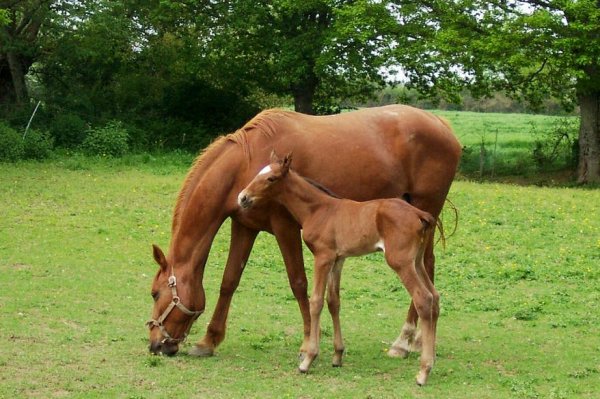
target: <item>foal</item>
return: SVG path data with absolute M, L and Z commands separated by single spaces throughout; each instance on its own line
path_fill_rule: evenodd
M 291 153 L 280 160 L 272 153 L 271 164 L 262 169 L 238 197 L 238 204 L 243 208 L 247 208 L 260 201 L 270 199 L 281 203 L 303 228 L 303 239 L 315 257 L 313 290 L 310 300 L 311 330 L 308 350 L 299 367 L 300 372 L 306 373 L 319 352 L 320 328 L 320 315 L 323 307 L 325 290 L 328 290 L 327 300 L 334 327 L 334 349 L 333 366 L 341 366 L 344 349 L 339 316 L 339 294 L 341 271 L 345 258 L 367 254 L 380 250 L 384 251 L 387 263 L 395 271 L 410 294 L 422 323 L 422 349 L 419 372 L 416 381 L 420 385 L 425 384 L 434 362 L 436 325 L 439 312 L 439 297 L 424 268 L 423 257 L 426 240 L 435 227 L 435 218 L 400 199 L 385 199 L 362 202 L 336 198 L 328 194 L 290 169 Z

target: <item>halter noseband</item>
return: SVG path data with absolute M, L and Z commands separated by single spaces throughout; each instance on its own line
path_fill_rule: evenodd
M 164 338 L 161 343 L 167 342 L 177 344 L 183 342 L 186 338 L 193 323 L 203 312 L 203 310 L 199 311 L 191 311 L 184 305 L 181 302 L 176 290 L 177 281 L 172 268 L 171 273 L 168 279 L 168 285 L 171 289 L 172 295 L 172 300 L 171 302 L 158 319 L 151 319 L 146 324 L 150 330 L 155 327 L 158 327 Z M 193 319 L 182 338 L 173 338 L 166 330 L 163 323 L 164 321 L 175 307 L 176 307 L 185 314 L 193 317 Z

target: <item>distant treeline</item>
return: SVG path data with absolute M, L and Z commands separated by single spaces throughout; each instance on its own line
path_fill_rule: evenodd
M 526 103 L 515 100 L 502 93 L 496 93 L 492 96 L 488 98 L 474 98 L 467 90 L 461 93 L 461 103 L 452 103 L 443 99 L 437 100 L 420 96 L 418 92 L 401 86 L 395 87 L 388 87 L 376 93 L 372 99 L 358 104 L 352 102 L 351 106 L 376 106 L 399 103 L 407 104 L 424 109 L 435 109 L 451 111 L 465 111 L 499 113 L 536 113 L 548 115 L 574 115 L 578 113 L 578 108 L 571 112 L 567 112 L 558 100 L 550 98 L 544 101 L 541 107 L 534 109 Z

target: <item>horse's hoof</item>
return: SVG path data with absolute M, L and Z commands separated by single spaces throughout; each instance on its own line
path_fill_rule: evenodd
M 387 353 L 388 356 L 394 358 L 401 358 L 403 359 L 408 357 L 409 353 L 410 352 L 406 350 L 401 348 L 393 348 L 395 347 L 391 348 L 390 349 Z
M 302 374 L 304 374 L 308 373 L 308 368 L 298 367 L 298 372 Z
M 189 350 L 188 354 L 191 356 L 198 357 L 209 357 L 214 356 L 214 349 L 213 349 L 206 347 L 201 347 L 197 345 L 195 345 Z

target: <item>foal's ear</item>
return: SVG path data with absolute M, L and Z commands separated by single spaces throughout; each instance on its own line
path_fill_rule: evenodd
M 281 162 L 279 158 L 275 152 L 274 148 L 271 152 L 270 157 L 270 163 L 277 163 Z
M 163 272 L 167 269 L 167 263 L 166 258 L 164 254 L 160 248 L 156 245 L 152 244 L 153 250 L 153 257 L 160 267 Z
M 281 163 L 281 167 L 282 175 L 286 175 L 290 168 L 292 160 L 292 152 L 290 152 L 280 161 Z

